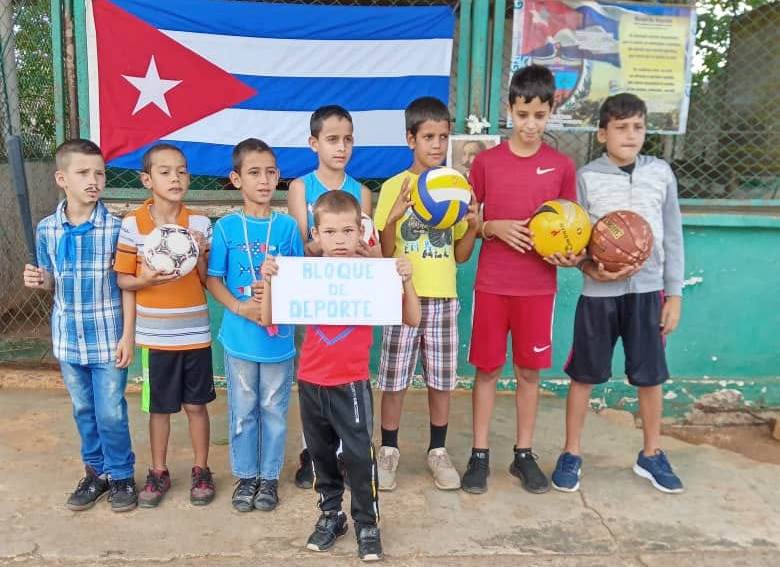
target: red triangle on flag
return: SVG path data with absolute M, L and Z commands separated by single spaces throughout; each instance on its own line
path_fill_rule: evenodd
M 216 112 L 234 105 L 256 94 L 254 90 L 208 60 L 165 35 L 152 26 L 106 0 L 93 0 L 92 5 L 96 36 L 100 134 L 100 146 L 107 161 L 135 150 Z

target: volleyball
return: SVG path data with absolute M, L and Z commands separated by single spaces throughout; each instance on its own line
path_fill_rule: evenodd
M 588 244 L 591 233 L 591 225 L 588 215 L 582 207 L 574 202 L 563 199 L 556 199 L 544 203 L 536 212 L 529 223 L 529 228 L 533 235 L 533 246 L 538 254 L 545 257 L 558 253 L 565 255 L 571 253 L 578 255 Z
M 437 167 L 426 170 L 422 173 L 411 191 L 412 211 L 419 220 L 430 227 L 441 230 L 448 229 L 464 218 L 468 212 L 472 194 L 471 187 L 468 181 L 461 173 L 454 169 L 446 167 Z

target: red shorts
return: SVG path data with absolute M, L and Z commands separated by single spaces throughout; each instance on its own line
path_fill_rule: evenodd
M 550 368 L 552 361 L 552 329 L 555 295 L 517 296 L 500 295 L 475 290 L 471 343 L 468 361 L 480 371 L 491 372 L 503 366 L 506 360 L 507 340 L 507 333 L 511 331 L 513 359 L 514 364 L 520 368 L 533 369 L 541 369 Z

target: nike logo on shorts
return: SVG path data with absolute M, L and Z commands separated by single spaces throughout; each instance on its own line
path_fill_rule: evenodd
M 543 175 L 547 173 L 551 172 L 555 170 L 555 168 L 548 168 L 544 169 L 539 167 L 537 167 L 536 172 L 537 175 Z
M 547 346 L 540 347 L 534 346 L 533 349 L 534 353 L 540 353 L 545 351 L 551 348 L 551 345 L 545 345 Z

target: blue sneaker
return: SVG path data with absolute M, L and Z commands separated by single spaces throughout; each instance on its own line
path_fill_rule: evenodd
M 670 464 L 664 452 L 658 449 L 653 457 L 646 457 L 641 450 L 632 471 L 639 476 L 648 479 L 657 490 L 667 493 L 679 493 L 683 492 L 683 485 L 679 477 L 674 473 Z
M 554 488 L 560 491 L 569 492 L 574 492 L 578 490 L 580 485 L 580 478 L 582 474 L 581 465 L 582 467 L 582 458 L 565 451 L 559 457 L 554 471 L 552 474 L 552 483 Z

